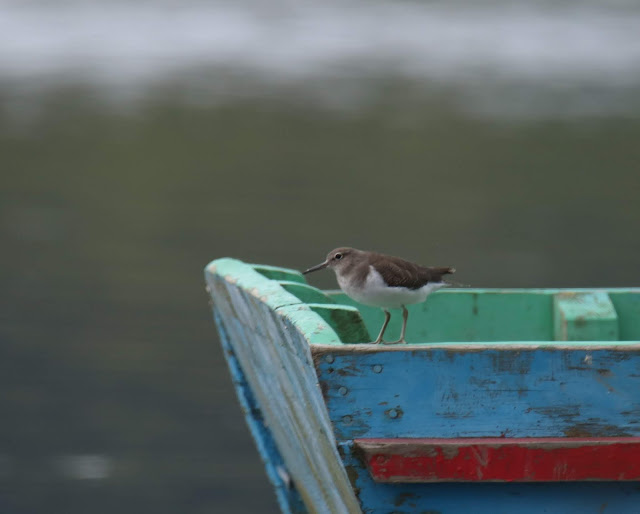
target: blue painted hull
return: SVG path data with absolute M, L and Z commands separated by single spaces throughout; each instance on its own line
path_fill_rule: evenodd
M 361 458 L 354 450 L 353 439 L 361 438 L 565 437 L 640 436 L 640 348 L 585 350 L 548 347 L 525 349 L 501 345 L 490 349 L 467 351 L 445 348 L 426 348 L 411 351 L 379 350 L 366 353 L 326 347 L 313 351 L 320 382 L 345 463 L 365 513 L 404 513 L 427 512 L 447 514 L 576 513 L 621 513 L 636 514 L 640 512 L 640 482 L 516 483 L 437 483 L 433 484 L 375 483 Z

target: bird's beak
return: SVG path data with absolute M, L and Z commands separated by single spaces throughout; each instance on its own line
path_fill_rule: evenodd
M 322 263 L 312 267 L 304 271 L 303 274 L 307 274 L 316 271 L 326 268 L 329 264 L 329 261 L 326 261 Z

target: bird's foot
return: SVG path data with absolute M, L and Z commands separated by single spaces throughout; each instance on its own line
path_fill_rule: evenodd
M 370 344 L 388 344 L 383 339 L 379 338 L 378 339 L 369 343 Z
M 400 339 L 396 341 L 388 342 L 384 343 L 386 344 L 390 344 L 388 345 L 395 344 L 408 344 L 406 340 L 403 338 Z

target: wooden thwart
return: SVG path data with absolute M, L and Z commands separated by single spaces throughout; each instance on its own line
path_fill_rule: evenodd
M 619 320 L 614 305 L 606 292 L 598 291 L 594 292 L 562 292 L 554 295 L 554 337 L 556 341 L 614 341 L 619 339 Z
M 408 483 L 412 482 L 550 482 L 599 481 L 640 481 L 640 437 L 610 437 L 606 438 L 508 438 L 412 439 L 356 439 L 353 444 L 361 454 L 372 477 L 376 482 Z

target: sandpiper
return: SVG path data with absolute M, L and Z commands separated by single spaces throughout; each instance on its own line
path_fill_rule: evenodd
M 335 271 L 339 287 L 351 298 L 358 302 L 371 306 L 381 307 L 385 314 L 385 319 L 378 337 L 372 344 L 380 344 L 390 319 L 389 308 L 402 308 L 403 322 L 400 339 L 389 344 L 406 343 L 405 336 L 408 312 L 405 305 L 424 302 L 429 294 L 447 285 L 442 279 L 443 275 L 455 273 L 455 269 L 451 267 L 425 267 L 396 257 L 342 246 L 331 251 L 324 262 L 306 270 L 305 274 L 329 267 Z

